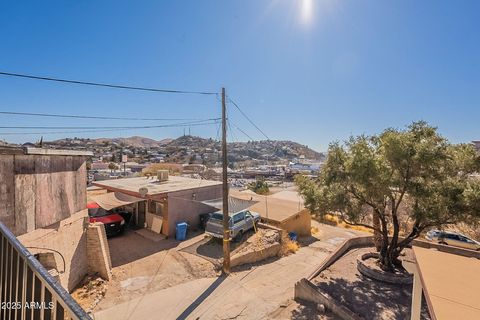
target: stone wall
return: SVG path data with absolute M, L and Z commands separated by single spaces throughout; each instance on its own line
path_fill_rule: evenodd
M 111 270 L 112 266 L 109 248 L 104 226 L 102 223 L 97 222 L 89 225 L 87 229 L 87 243 L 88 273 L 92 274 L 97 273 L 105 280 L 111 280 Z
M 19 241 L 33 254 L 42 253 L 53 253 L 60 283 L 67 291 L 71 291 L 83 278 L 88 273 L 87 264 L 87 236 L 86 231 L 88 224 L 88 214 L 87 210 L 83 210 L 68 218 L 46 228 L 38 229 L 18 237 Z

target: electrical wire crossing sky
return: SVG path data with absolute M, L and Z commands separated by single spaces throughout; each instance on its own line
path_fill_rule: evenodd
M 219 124 L 184 127 L 132 128 L 220 118 L 221 104 L 218 99 L 222 87 L 226 88 L 229 123 L 237 140 L 267 139 L 295 141 L 324 152 L 330 142 L 347 140 L 350 135 L 375 134 L 387 128 L 403 128 L 414 121 L 425 120 L 452 142 L 468 142 L 479 139 L 480 97 L 480 1 L 392 1 L 370 0 L 361 1 L 312 0 L 290 1 L 267 0 L 153 1 L 139 2 L 106 0 L 101 2 L 61 2 L 51 7 L 37 1 L 13 1 L 0 4 L 0 73 L 0 126 L 23 127 L 118 127 L 118 129 L 0 129 L 13 135 L 0 134 L 0 140 L 15 142 L 37 141 L 43 132 L 51 132 L 44 138 L 49 140 L 65 138 L 69 131 L 84 130 L 78 135 L 85 138 L 143 136 L 159 140 L 178 137 L 187 129 L 193 135 L 216 138 Z M 70 117 L 42 116 L 33 114 L 65 115 Z

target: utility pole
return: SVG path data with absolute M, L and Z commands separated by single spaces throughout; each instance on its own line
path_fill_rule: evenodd
M 223 263 L 223 271 L 226 275 L 230 273 L 230 237 L 229 220 L 228 197 L 228 188 L 227 171 L 228 165 L 226 133 L 227 135 L 226 118 L 226 101 L 225 88 L 222 88 L 222 184 L 223 206 L 223 254 L 224 258 Z

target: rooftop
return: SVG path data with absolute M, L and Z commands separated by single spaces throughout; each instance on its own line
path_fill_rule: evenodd
M 30 147 L 14 147 L 2 146 L 0 149 L 0 154 L 19 155 L 37 155 L 60 156 L 93 156 L 93 153 L 89 151 L 67 150 L 59 149 L 50 149 Z
M 467 257 L 425 248 L 417 247 L 413 247 L 414 252 L 422 282 L 422 286 L 431 314 L 433 310 L 435 319 L 480 319 L 480 301 L 477 296 L 480 291 L 480 260 L 471 257 Z
M 252 200 L 257 202 L 249 208 L 251 210 L 260 214 L 264 219 L 271 220 L 281 222 L 296 214 L 305 209 L 302 202 L 289 200 L 282 198 L 277 198 L 272 195 L 268 196 L 258 195 L 253 192 L 249 191 L 240 192 L 231 190 L 230 195 L 239 199 L 248 200 Z
M 156 177 L 141 177 L 117 179 L 112 180 L 96 181 L 92 183 L 96 186 L 121 192 L 124 191 L 135 194 L 138 194 L 140 188 L 147 188 L 148 190 L 147 195 L 153 195 L 184 190 L 200 188 L 204 187 L 221 185 L 221 182 L 215 181 L 195 179 L 177 176 L 169 176 L 169 180 L 165 181 L 159 182 Z

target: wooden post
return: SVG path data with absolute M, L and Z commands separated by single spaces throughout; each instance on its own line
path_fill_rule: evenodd
M 227 171 L 228 165 L 226 133 L 227 135 L 226 120 L 226 101 L 225 88 L 222 88 L 222 185 L 223 207 L 223 254 L 224 258 L 223 263 L 223 271 L 226 275 L 230 273 L 230 236 L 229 221 L 228 198 L 228 188 Z

